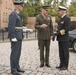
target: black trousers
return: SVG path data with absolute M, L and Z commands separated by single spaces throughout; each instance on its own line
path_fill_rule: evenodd
M 10 60 L 11 72 L 16 71 L 18 71 L 16 70 L 20 68 L 19 63 L 21 52 L 22 39 L 21 41 L 13 42 L 11 42 L 11 51 Z
M 43 64 L 44 64 L 44 62 L 47 64 L 49 64 L 49 57 L 50 45 L 50 39 L 48 40 L 39 40 L 39 45 L 40 43 L 39 47 L 40 45 L 40 63 Z M 44 54 L 44 48 L 45 50 L 45 57 Z
M 69 58 L 69 42 L 68 41 L 62 42 L 64 41 L 60 41 L 58 42 L 59 46 L 59 52 L 60 62 L 60 66 L 68 68 Z

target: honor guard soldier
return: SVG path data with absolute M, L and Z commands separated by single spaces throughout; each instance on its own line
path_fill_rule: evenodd
M 61 18 L 58 24 L 58 29 L 57 33 L 56 33 L 59 47 L 59 53 L 60 61 L 60 65 L 55 68 L 62 70 L 67 70 L 68 69 L 69 57 L 69 36 L 68 32 L 70 28 L 70 19 L 67 15 L 67 8 L 62 6 L 59 6 L 59 11 L 58 9 L 59 14 L 61 17 Z
M 23 9 L 23 2 L 21 1 L 16 1 L 18 2 L 14 2 L 15 8 L 15 10 L 10 14 L 9 18 L 8 31 L 8 38 L 10 39 L 11 43 L 11 52 L 10 59 L 11 73 L 14 75 L 22 75 L 18 72 L 24 72 L 20 67 L 19 63 L 21 52 L 22 41 L 23 35 L 23 31 L 21 27 L 22 27 L 22 19 L 20 15 L 20 13 Z
M 50 39 L 52 39 L 52 36 L 53 36 L 53 26 L 52 26 L 52 20 L 51 17 L 48 15 L 48 9 L 49 9 L 49 6 L 42 6 L 42 13 L 36 17 L 36 25 L 35 25 L 35 28 L 38 30 L 38 42 L 39 42 L 39 48 L 40 48 L 40 62 L 41 64 L 40 64 L 40 67 L 44 67 L 44 63 L 45 63 L 45 66 L 50 67 L 50 65 L 49 65 L 49 53 L 50 53 Z M 45 50 L 45 54 L 44 54 L 44 47 L 46 50 Z M 44 56 L 45 55 L 45 56 Z

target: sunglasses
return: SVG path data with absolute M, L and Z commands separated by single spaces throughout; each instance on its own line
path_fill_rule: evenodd
M 48 11 L 50 10 L 44 9 L 47 11 Z

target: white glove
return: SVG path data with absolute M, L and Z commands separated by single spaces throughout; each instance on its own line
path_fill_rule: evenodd
M 33 32 L 33 30 L 31 29 L 23 29 L 23 32 Z
M 27 29 L 23 29 L 23 32 L 27 32 Z
M 65 34 L 65 30 L 63 29 L 60 31 L 61 35 L 64 35 Z
M 10 40 L 13 42 L 17 42 L 17 40 L 18 39 L 14 38 Z

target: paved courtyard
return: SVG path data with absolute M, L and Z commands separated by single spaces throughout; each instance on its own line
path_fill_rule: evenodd
M 31 41 L 23 41 L 22 50 L 21 58 L 20 62 L 21 68 L 23 68 L 25 71 L 26 72 L 21 75 L 76 75 L 76 53 L 75 53 L 72 51 L 70 51 L 70 58 L 68 71 L 61 71 L 55 68 L 59 63 L 59 58 L 58 55 L 59 57 L 58 50 L 58 45 L 57 41 L 52 42 L 54 41 L 52 41 L 50 47 L 50 59 L 49 57 L 50 61 L 51 68 L 44 67 L 42 68 L 39 67 L 40 63 L 39 56 L 40 53 L 39 52 L 37 42 L 38 44 L 37 40 L 31 40 L 33 41 L 29 40 Z M 10 53 L 11 51 L 10 46 L 10 42 L 6 42 L 4 43 L 0 43 L 0 75 L 11 75 L 10 72 L 10 65 L 9 62 L 10 64 L 9 58 L 10 60 Z

